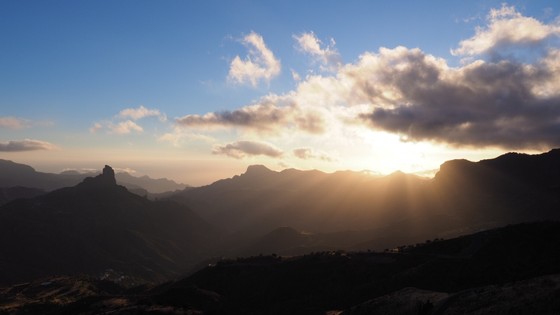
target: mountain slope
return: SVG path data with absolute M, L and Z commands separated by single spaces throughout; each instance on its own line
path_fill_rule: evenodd
M 215 230 L 186 207 L 169 201 L 153 202 L 129 192 L 123 187 L 117 185 L 112 169 L 106 166 L 102 174 L 94 178 L 87 178 L 81 183 L 73 187 L 63 188 L 32 199 L 17 200 L 0 207 L 0 283 L 26 280 L 53 274 L 99 274 L 109 269 L 117 270 L 131 277 L 158 281 L 178 275 L 207 255 L 207 251 Z
M 88 285 L 92 291 L 104 291 L 94 297 L 84 298 L 72 303 L 65 303 L 51 297 L 45 300 L 51 304 L 41 306 L 47 310 L 58 310 L 54 314 L 96 314 L 100 313 L 123 314 L 137 313 L 164 314 L 351 314 L 474 314 L 504 314 L 513 313 L 534 314 L 558 314 L 560 307 L 558 296 L 560 292 L 560 222 L 539 222 L 504 227 L 458 238 L 402 247 L 400 252 L 322 252 L 296 257 L 260 256 L 221 261 L 183 279 L 149 288 L 141 288 L 124 293 L 99 282 Z M 17 292 L 29 292 L 28 297 L 42 296 L 67 283 L 55 278 L 44 286 L 33 284 L 0 290 L 0 308 L 29 309 L 25 305 L 15 306 L 11 303 L 21 297 Z M 295 235 L 294 231 L 283 229 L 280 234 Z
M 446 238 L 507 224 L 538 220 L 560 219 L 560 148 L 538 155 L 509 153 L 494 159 L 475 162 L 457 160 L 445 162 L 433 180 L 428 180 L 397 172 L 385 177 L 374 177 L 368 174 L 353 172 L 338 172 L 330 174 L 314 171 L 285 170 L 281 172 L 274 172 L 262 166 L 250 166 L 244 174 L 172 195 L 170 199 L 186 204 L 211 223 L 231 232 L 231 241 L 248 243 L 280 226 L 287 226 L 317 234 L 344 232 L 355 240 L 354 244 L 349 244 L 342 248 L 349 249 L 369 248 L 382 249 L 404 243 L 413 243 L 438 237 Z

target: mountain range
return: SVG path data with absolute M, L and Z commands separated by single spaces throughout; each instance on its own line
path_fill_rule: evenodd
M 53 275 L 86 275 L 97 278 L 109 274 L 128 283 L 151 283 L 180 278 L 187 273 L 220 260 L 255 255 L 295 256 L 319 252 L 389 250 L 434 239 L 447 239 L 510 224 L 560 219 L 560 148 L 543 154 L 533 155 L 509 153 L 493 159 L 476 162 L 457 160 L 445 162 L 432 180 L 397 172 L 384 177 L 349 171 L 330 173 L 292 169 L 276 172 L 262 166 L 250 166 L 245 173 L 201 187 L 190 187 L 153 200 L 141 196 L 118 184 L 118 178 L 108 165 L 100 175 L 84 178 L 75 184 L 78 175 L 72 173 L 60 174 L 38 173 L 28 166 L 6 161 L 1 162 L 0 185 L 19 197 L 0 206 L 0 284 L 10 284 Z M 35 182 L 33 186 L 13 188 Z M 51 190 L 56 185 L 69 186 Z
M 41 190 L 46 192 L 65 187 L 73 186 L 81 182 L 87 177 L 97 176 L 100 172 L 87 172 L 83 173 L 76 171 L 64 171 L 59 174 L 39 172 L 32 167 L 24 164 L 20 164 L 12 161 L 0 159 L 0 189 L 5 189 L 15 187 L 20 187 L 31 188 Z M 188 185 L 180 184 L 166 178 L 154 179 L 147 176 L 136 177 L 124 172 L 119 172 L 115 175 L 118 183 L 143 196 L 149 194 L 156 194 L 178 190 L 182 190 L 188 187 Z M 4 194 L 8 197 L 8 191 Z M 10 198 L 11 201 L 16 198 Z
M 338 172 L 330 174 L 317 171 L 303 171 L 291 169 L 278 172 L 272 171 L 263 166 L 250 166 L 244 174 L 219 181 L 207 186 L 194 188 L 173 194 L 169 199 L 185 204 L 207 221 L 230 234 L 228 248 L 233 248 L 240 244 L 248 247 L 256 238 L 265 237 L 258 246 L 264 253 L 272 253 L 264 244 L 268 233 L 279 227 L 289 227 L 306 235 L 298 238 L 301 242 L 297 252 L 302 253 L 302 247 L 308 246 L 311 251 L 317 246 L 323 249 L 372 249 L 381 250 L 401 244 L 412 243 L 431 238 L 447 238 L 509 224 L 538 220 L 560 218 L 560 149 L 537 155 L 509 153 L 493 159 L 476 162 L 457 160 L 445 162 L 432 180 L 398 172 L 380 178 L 363 172 Z M 276 244 L 271 249 L 285 251 Z M 291 239 L 290 248 L 297 247 Z
M 86 178 L 76 186 L 63 188 L 29 199 L 18 199 L 0 207 L 0 283 L 12 283 L 55 274 L 80 274 L 101 275 L 109 270 L 121 272 L 133 281 L 160 281 L 180 275 L 209 255 L 209 245 L 216 233 L 212 227 L 186 207 L 170 201 L 153 201 L 129 192 L 125 187 L 117 185 L 114 171 L 107 165 L 99 176 Z

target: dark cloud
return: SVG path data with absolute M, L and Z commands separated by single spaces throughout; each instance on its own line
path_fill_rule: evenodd
M 45 150 L 50 150 L 54 148 L 54 145 L 48 142 L 36 140 L 26 139 L 25 140 L 21 140 L 4 142 L 0 142 L 0 152 L 19 152 L 24 151 Z
M 272 100 L 264 97 L 259 104 L 246 106 L 236 110 L 230 111 L 213 112 L 202 115 L 187 115 L 176 120 L 177 125 L 184 127 L 238 127 L 252 129 L 257 131 L 278 133 L 286 128 L 290 126 L 294 126 L 300 130 L 314 134 L 322 133 L 325 129 L 323 117 L 318 113 L 311 111 L 305 111 L 295 105 L 288 97 L 280 100 L 276 99 Z M 287 105 L 281 103 L 288 103 Z
M 376 107 L 370 113 L 361 115 L 372 127 L 400 134 L 406 140 L 413 141 L 430 140 L 449 143 L 457 145 L 498 146 L 508 148 L 536 148 L 560 145 L 560 94 L 556 91 L 545 91 L 551 82 L 559 82 L 560 77 L 558 73 L 549 67 L 552 60 L 542 60 L 536 64 L 529 65 L 513 61 L 503 60 L 497 63 L 478 62 L 456 69 L 441 66 L 431 61 L 429 57 L 417 51 L 408 53 L 403 62 L 408 66 L 401 68 L 392 68 L 385 70 L 383 82 L 400 95 L 399 102 L 391 106 Z M 548 57 L 554 58 L 555 52 Z
M 247 156 L 262 155 L 273 157 L 280 157 L 284 154 L 281 150 L 269 144 L 261 142 L 249 141 L 239 141 L 221 146 L 216 146 L 212 152 L 214 154 L 220 154 L 229 156 L 235 158 L 239 159 Z

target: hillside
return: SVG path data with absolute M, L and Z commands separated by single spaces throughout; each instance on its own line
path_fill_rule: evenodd
M 449 240 L 439 240 L 417 245 L 401 246 L 399 252 L 319 252 L 298 257 L 259 256 L 221 261 L 181 280 L 152 287 L 141 287 L 126 291 L 105 284 L 80 281 L 82 287 L 89 283 L 90 291 L 103 290 L 100 294 L 66 302 L 49 297 L 41 304 L 31 298 L 50 292 L 68 282 L 55 278 L 42 287 L 37 283 L 0 290 L 0 310 L 9 306 L 13 310 L 30 308 L 29 303 L 36 303 L 37 308 L 51 310 L 53 314 L 94 314 L 104 312 L 115 314 L 145 313 L 156 314 L 401 314 L 508 314 L 513 308 L 523 314 L 557 314 L 560 310 L 557 297 L 560 292 L 560 222 L 539 222 L 509 226 Z M 18 292 L 30 291 L 35 288 L 29 295 L 31 302 L 15 307 Z
M 87 178 L 76 186 L 61 189 L 30 199 L 20 199 L 0 207 L 0 283 L 11 283 L 56 274 L 83 274 L 98 275 L 110 269 L 144 281 L 159 281 L 177 276 L 207 256 L 212 240 L 217 234 L 216 230 L 186 207 L 169 201 L 150 201 L 127 191 L 125 187 L 117 185 L 112 168 L 106 166 L 101 175 Z
M 447 238 L 507 224 L 560 218 L 560 148 L 540 155 L 532 155 L 509 153 L 494 159 L 475 162 L 457 160 L 445 162 L 434 178 L 429 180 L 398 172 L 384 177 L 377 177 L 357 172 L 338 172 L 330 174 L 314 171 L 285 170 L 280 172 L 272 171 L 263 166 L 252 166 L 243 174 L 202 187 L 194 188 L 174 194 L 169 199 L 183 203 L 211 223 L 229 232 L 231 242 L 248 244 L 281 226 L 286 226 L 315 235 L 331 235 L 338 233 L 339 238 L 332 238 L 332 244 L 344 249 L 382 249 L 405 243 L 414 243 L 430 238 L 443 237 Z

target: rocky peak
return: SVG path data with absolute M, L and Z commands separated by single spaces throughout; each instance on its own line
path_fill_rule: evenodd
M 102 172 L 101 176 L 103 177 L 105 181 L 114 185 L 116 185 L 115 173 L 113 169 L 108 165 L 105 165 Z
M 250 165 L 245 173 L 247 175 L 262 175 L 272 173 L 274 172 L 263 165 Z
M 115 177 L 115 173 L 113 169 L 108 165 L 105 165 L 105 166 L 102 171 L 102 174 L 99 175 L 94 177 L 89 177 L 84 179 L 83 184 L 90 186 L 115 186 L 117 185 Z

